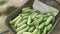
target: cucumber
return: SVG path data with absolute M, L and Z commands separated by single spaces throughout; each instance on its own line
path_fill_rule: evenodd
M 26 28 L 26 24 L 24 24 L 22 25 L 16 29 L 16 33 L 17 32 L 24 28 L 25 26 Z
M 27 9 L 22 9 L 22 13 L 27 13 L 31 11 L 31 9 L 29 8 Z
M 42 15 L 40 14 L 35 17 L 38 18 Z
M 33 34 L 37 34 L 38 30 L 39 29 L 35 29 L 32 33 Z
M 29 16 L 24 16 L 23 19 L 27 19 L 28 17 Z
M 19 27 L 27 22 L 26 18 L 25 20 L 22 21 L 22 22 L 17 25 L 17 27 Z
M 16 27 L 13 25 L 11 25 L 12 29 L 15 30 L 16 30 Z
M 38 30 L 37 34 L 41 34 L 41 32 L 42 31 Z
M 44 15 L 51 16 L 53 14 L 51 12 L 48 12 L 44 13 Z
M 42 33 L 43 34 L 47 34 L 47 27 L 45 27 Z
M 41 17 L 35 21 L 34 25 L 36 26 L 40 24 L 43 20 L 43 17 Z
M 37 15 L 39 13 L 32 13 L 31 16 L 32 14 L 32 19 L 34 19 Z
M 53 15 L 54 18 L 53 18 L 51 23 L 54 24 L 55 21 L 55 17 Z
M 29 25 L 31 26 L 34 26 L 35 21 L 36 23 L 37 18 L 34 18 L 33 22 Z
M 21 17 L 27 16 L 31 13 L 24 13 L 19 15 L 23 16 Z
M 10 24 L 15 24 L 15 23 L 20 17 L 20 15 L 19 15 L 11 21 L 10 20 Z
M 35 9 L 31 10 L 32 13 L 34 13 L 38 10 L 33 10 Z
M 23 34 L 33 34 L 30 32 L 23 32 Z
M 42 20 L 45 21 L 49 18 L 47 17 L 46 17 Z
M 36 16 L 36 18 L 43 17 L 44 17 L 44 18 L 48 16 L 46 15 L 44 15 L 40 14 Z
M 27 8 L 23 8 L 22 11 L 24 11 L 28 9 L 30 9 L 30 7 L 25 7 Z
M 34 27 L 30 27 L 30 30 L 29 28 L 28 32 L 32 32 L 34 29 Z
M 42 29 L 44 26 L 45 25 L 44 22 L 38 26 L 38 29 Z
M 53 26 L 51 25 L 53 24 L 49 24 L 47 27 L 48 32 L 51 28 Z
M 22 30 L 16 33 L 18 34 L 22 34 L 22 33 L 27 31 L 29 28 L 29 26 L 26 27 Z
M 27 23 L 29 26 L 31 22 L 31 14 L 28 18 Z
M 50 12 L 49 12 L 45 15 L 50 16 L 53 14 Z
M 51 21 L 53 18 L 53 16 L 49 16 L 47 20 L 46 21 L 45 25 L 48 25 Z
M 21 16 L 16 22 L 14 25 L 16 28 L 17 24 L 19 24 L 21 22 L 22 18 Z

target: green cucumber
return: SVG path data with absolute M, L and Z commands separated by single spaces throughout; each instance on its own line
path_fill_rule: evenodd
M 20 15 L 19 15 L 11 21 L 10 20 L 10 24 L 15 24 L 15 23 L 20 17 Z
M 27 19 L 28 17 L 29 16 L 24 16 L 23 19 Z
M 34 18 L 33 22 L 29 25 L 32 26 L 33 26 L 37 19 L 38 18 Z
M 17 32 L 24 28 L 25 26 L 26 28 L 26 24 L 24 24 L 22 25 L 16 29 L 16 33 Z
M 53 24 L 49 24 L 47 27 L 48 32 L 51 28 L 53 26 L 51 25 Z
M 43 17 L 47 17 L 47 15 L 44 15 L 40 14 L 36 16 L 36 18 Z
M 49 18 L 47 17 L 46 17 L 42 20 L 45 21 Z
M 47 25 L 52 21 L 53 17 L 54 16 L 49 16 L 47 20 L 46 21 L 45 25 Z
M 26 13 L 31 11 L 31 9 L 29 8 L 24 8 L 26 9 L 22 9 L 22 13 Z
M 30 14 L 28 13 L 24 13 L 20 14 L 22 17 L 27 16 Z
M 37 34 L 41 34 L 41 32 L 42 31 L 38 30 Z
M 23 34 L 33 34 L 30 32 L 23 32 Z
M 34 29 L 34 27 L 30 27 L 30 30 L 29 28 L 28 32 L 32 32 Z
M 25 7 L 27 8 L 23 8 L 22 11 L 29 9 L 31 8 L 29 7 Z
M 27 22 L 26 18 L 25 20 L 24 20 L 17 25 L 17 27 L 19 27 Z
M 31 22 L 31 14 L 28 18 L 27 23 L 29 26 Z
M 42 29 L 44 26 L 45 25 L 44 22 L 38 26 L 38 29 Z
M 55 21 L 55 17 L 53 15 L 54 18 L 52 19 L 52 23 L 53 25 Z
M 32 13 L 36 12 L 38 10 L 33 10 L 35 9 L 31 10 Z
M 42 33 L 43 34 L 47 34 L 47 27 L 45 27 Z
M 34 25 L 36 26 L 40 24 L 43 20 L 43 17 L 41 17 L 35 21 Z
M 51 12 L 48 12 L 44 13 L 44 15 L 51 16 L 53 14 Z
M 32 19 L 34 19 L 36 17 L 38 13 L 36 13 L 32 15 Z
M 33 34 L 37 34 L 38 30 L 39 29 L 35 29 L 32 33 Z
M 50 16 L 53 14 L 50 12 L 49 12 L 45 15 Z
M 14 25 L 16 28 L 17 24 L 19 24 L 21 22 L 22 18 L 21 16 L 16 22 Z
M 27 31 L 29 28 L 29 26 L 26 27 L 22 30 L 16 33 L 18 34 L 22 34 L 22 33 Z

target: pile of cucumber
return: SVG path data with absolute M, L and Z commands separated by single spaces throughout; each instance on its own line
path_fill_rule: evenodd
M 54 23 L 55 19 L 55 18 L 51 12 L 42 13 L 36 10 L 29 8 L 31 7 L 27 7 L 22 9 L 22 13 L 17 16 L 17 17 L 10 21 L 11 26 L 16 32 L 16 34 L 47 34 L 47 33 L 52 27 Z

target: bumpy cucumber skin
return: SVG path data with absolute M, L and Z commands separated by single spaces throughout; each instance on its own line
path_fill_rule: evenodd
M 21 22 L 22 18 L 21 16 L 16 22 L 14 25 L 16 28 L 17 24 L 19 24 Z
M 38 23 L 41 23 L 43 19 L 43 17 L 40 17 L 40 18 L 36 20 L 34 24 L 36 26 L 40 24 Z
M 24 28 L 25 26 L 26 28 L 26 24 L 24 24 L 22 25 L 16 29 L 16 33 L 17 32 Z
M 45 25 L 48 25 L 51 21 L 53 18 L 53 16 L 50 16 L 46 21 Z
M 42 31 L 38 30 L 37 34 L 41 34 L 41 32 Z
M 34 29 L 34 27 L 31 27 L 28 31 L 28 32 L 32 32 Z
M 22 30 L 16 33 L 18 34 L 22 34 L 22 33 L 27 31 L 29 28 L 29 26 L 26 27 Z
M 44 27 L 45 23 L 44 22 L 38 26 L 38 29 L 42 29 Z
M 19 19 L 20 15 L 19 15 L 11 21 L 10 20 L 10 24 L 13 24 L 11 25 L 15 24 L 15 22 Z
M 51 25 L 53 24 L 49 24 L 47 27 L 48 32 L 51 28 L 53 26 Z
M 20 23 L 16 26 L 18 27 L 26 23 L 28 21 L 26 19 L 24 20 Z
M 47 34 L 47 27 L 45 27 L 42 33 L 43 34 Z
M 31 22 L 31 14 L 28 18 L 27 23 L 29 26 Z
M 37 34 L 38 29 L 36 29 L 31 33 L 33 34 Z

